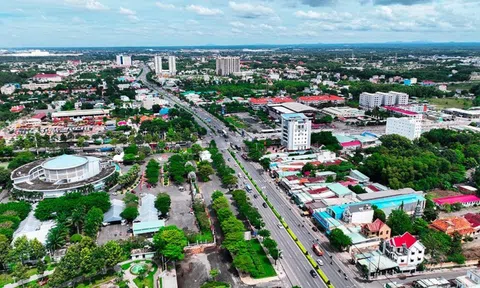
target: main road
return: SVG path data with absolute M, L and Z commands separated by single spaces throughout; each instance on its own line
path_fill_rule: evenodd
M 285 229 L 279 225 L 279 221 L 269 208 L 263 208 L 263 199 L 259 197 L 255 198 L 251 197 L 253 204 L 257 207 L 263 218 L 267 229 L 271 231 L 273 238 L 277 241 L 279 249 L 282 250 L 282 258 L 280 262 L 286 274 L 286 279 L 290 285 L 297 285 L 303 288 L 310 287 L 326 287 L 320 277 L 314 278 L 310 275 L 311 265 Z M 260 167 L 256 167 L 253 163 L 243 160 L 240 156 L 240 152 L 236 152 L 236 156 L 252 178 L 267 196 L 269 200 L 311 255 L 316 256 L 311 252 L 312 243 L 320 243 L 324 250 L 328 252 L 327 240 L 322 234 L 313 232 L 309 223 L 303 218 L 299 214 L 284 195 L 277 188 L 264 172 L 262 173 Z M 364 287 L 356 282 L 352 282 L 354 275 L 351 270 L 343 265 L 333 253 L 327 252 L 322 258 L 324 264 L 321 268 L 334 286 L 339 288 Z M 193 112 L 199 123 L 206 127 L 205 120 L 209 120 L 208 126 L 215 131 L 219 129 L 227 131 L 228 130 L 224 124 L 201 108 L 192 108 L 188 104 L 150 83 L 146 79 L 146 73 L 149 69 L 145 66 L 139 78 L 147 87 L 160 93 L 164 98 Z M 215 135 L 217 133 L 209 133 L 211 138 L 215 141 L 227 160 L 231 156 L 227 150 L 229 146 L 228 140 L 237 145 L 242 146 L 243 138 L 238 134 L 229 133 L 228 139 Z M 242 176 L 245 183 L 250 182 L 232 160 L 226 162 Z M 369 287 L 376 287 L 375 283 L 369 283 Z

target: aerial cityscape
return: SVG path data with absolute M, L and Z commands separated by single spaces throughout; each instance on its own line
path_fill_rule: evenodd
M 479 0 L 351 0 L 205 1 L 21 0 L 4 2 L 0 11 L 0 274 L 0 287 L 179 288 L 278 287 L 290 288 L 467 288 L 480 287 L 480 68 Z

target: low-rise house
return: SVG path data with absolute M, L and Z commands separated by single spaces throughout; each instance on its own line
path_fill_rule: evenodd
M 384 240 L 380 248 L 383 253 L 389 258 L 398 264 L 400 272 L 415 272 L 418 265 L 423 262 L 424 258 L 425 250 L 425 246 L 418 240 L 412 235 L 408 231 L 402 235 L 394 237 L 388 240 Z
M 433 200 L 438 206 L 442 206 L 446 204 L 453 205 L 451 204 L 459 203 L 464 207 L 471 207 L 475 205 L 479 205 L 480 203 L 480 199 L 478 196 L 474 195 L 459 195 L 455 196 L 451 196 L 433 199 Z
M 478 270 L 469 270 L 465 276 L 460 276 L 456 278 L 455 279 L 455 287 L 460 288 L 480 288 L 480 270 L 476 269 Z
M 362 226 L 361 233 L 367 237 L 367 238 L 371 238 L 376 237 L 386 240 L 390 238 L 391 234 L 391 229 L 389 226 L 379 219 L 376 219 L 374 222 L 365 224 Z

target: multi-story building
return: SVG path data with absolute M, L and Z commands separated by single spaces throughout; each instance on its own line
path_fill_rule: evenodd
M 364 92 L 360 94 L 359 105 L 364 108 L 368 109 L 372 109 L 376 107 L 382 106 L 403 105 L 407 105 L 409 97 L 408 94 L 399 92 L 389 91 L 391 92 L 380 92 L 372 93 Z
M 174 56 L 169 56 L 168 58 L 169 70 L 169 74 L 172 75 L 176 75 L 176 57 Z
M 226 76 L 231 74 L 235 72 L 240 72 L 240 58 L 238 57 L 220 57 L 216 59 L 216 74 L 222 76 Z
M 469 270 L 465 276 L 462 276 L 455 278 L 455 287 L 458 288 L 480 288 L 480 270 Z
M 361 229 L 361 233 L 368 238 L 372 238 L 377 237 L 382 239 L 387 240 L 390 238 L 391 232 L 391 228 L 386 224 L 384 222 L 377 218 L 376 220 L 371 223 L 367 223 L 363 225 Z
M 410 118 L 404 117 L 400 118 L 396 118 L 390 117 L 392 118 L 387 118 L 386 134 L 396 134 L 407 138 L 413 140 L 419 138 L 421 134 L 422 126 L 422 122 L 415 118 Z
M 343 119 L 347 118 L 351 118 L 362 117 L 366 114 L 364 110 L 360 110 L 356 108 L 346 107 L 329 107 L 327 108 L 322 109 L 322 113 L 325 114 L 330 115 L 330 116 Z
M 380 250 L 389 258 L 398 264 L 400 272 L 412 272 L 416 271 L 417 265 L 423 262 L 424 258 L 425 250 L 425 246 L 418 240 L 412 235 L 408 231 L 402 235 L 394 237 L 388 240 L 383 241 L 382 245 L 380 246 Z
M 0 88 L 0 93 L 6 95 L 10 95 L 14 93 L 16 89 L 15 85 L 11 84 L 6 84 Z
M 286 147 L 288 151 L 305 150 L 310 149 L 311 137 L 311 121 L 304 114 L 298 113 L 291 113 L 287 114 L 282 114 L 282 133 L 281 144 Z
M 132 61 L 131 56 L 124 55 L 120 54 L 121 55 L 116 55 L 116 64 L 119 66 L 127 66 L 127 67 L 132 65 Z
M 39 83 L 56 82 L 60 82 L 62 81 L 62 77 L 60 75 L 54 74 L 48 74 L 40 73 L 42 74 L 38 74 L 32 77 L 32 80 Z
M 154 66 L 155 72 L 157 75 L 161 74 L 163 70 L 162 69 L 162 57 L 157 55 L 154 58 Z

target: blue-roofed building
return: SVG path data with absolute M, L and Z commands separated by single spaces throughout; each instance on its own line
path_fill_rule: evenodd
M 342 198 L 352 195 L 353 193 L 351 190 L 339 183 L 334 183 L 329 185 L 326 187 L 338 196 L 336 197 Z
M 159 113 L 161 116 L 168 115 L 170 108 L 164 107 L 159 111 Z
M 152 220 L 154 221 L 149 221 L 143 222 L 133 223 L 132 229 L 133 231 L 133 235 L 135 236 L 145 234 L 152 234 L 157 232 L 161 229 L 160 228 L 165 226 L 165 221 L 163 220 Z

